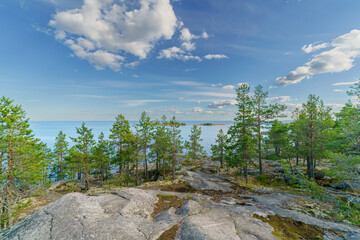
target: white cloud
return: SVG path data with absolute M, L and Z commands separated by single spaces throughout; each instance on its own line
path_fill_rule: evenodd
M 176 85 L 189 86 L 200 86 L 204 85 L 203 83 L 192 81 L 172 81 L 171 83 Z
M 231 85 L 226 85 L 222 87 L 222 89 L 231 90 L 235 88 L 235 86 Z
M 334 86 L 351 85 L 352 85 L 358 82 L 359 81 L 355 81 L 353 82 L 341 82 L 331 84 Z
M 131 107 L 135 107 L 144 105 L 148 103 L 154 103 L 165 102 L 168 100 L 123 100 L 125 101 L 120 101 L 126 104 L 127 106 Z
M 205 39 L 209 38 L 209 36 L 205 31 L 200 35 L 198 35 L 192 34 L 188 28 L 184 27 L 182 22 L 181 22 L 177 25 L 181 28 L 180 32 L 180 36 L 181 46 L 179 47 L 174 46 L 167 49 L 164 49 L 160 51 L 160 53 L 157 58 L 160 59 L 176 59 L 184 61 L 193 60 L 202 61 L 202 58 L 198 56 L 194 56 L 191 52 L 195 50 L 196 50 L 196 45 L 193 41 L 193 40 L 202 38 Z
M 341 108 L 345 106 L 344 104 L 332 103 L 328 103 L 330 104 L 325 104 L 323 105 L 329 107 L 334 108 Z
M 161 51 L 158 57 L 156 58 L 160 59 L 164 59 L 162 58 L 169 59 L 177 59 L 185 61 L 191 60 L 202 61 L 200 57 L 196 56 L 194 56 L 185 52 L 185 51 L 175 46 L 170 48 L 161 50 Z
M 108 52 L 102 50 L 90 51 L 89 51 L 82 46 L 78 43 L 75 43 L 73 40 L 69 39 L 64 42 L 69 48 L 73 50 L 75 55 L 80 58 L 88 61 L 94 65 L 97 70 L 102 70 L 106 67 L 108 67 L 114 70 L 115 71 L 119 71 L 121 67 L 122 61 L 124 61 L 124 57 Z
M 304 45 L 302 48 L 303 51 L 307 53 L 309 53 L 320 50 L 321 49 L 326 48 L 332 46 L 328 43 L 321 43 L 323 44 L 312 43 L 314 44 Z
M 208 60 L 217 59 L 221 59 L 228 58 L 226 55 L 220 54 L 209 54 L 204 57 L 204 58 Z
M 335 89 L 332 91 L 337 92 L 342 92 L 346 90 L 339 89 Z
M 200 107 L 195 107 L 191 110 L 194 112 L 200 113 L 204 111 L 204 109 Z
M 211 84 L 211 87 L 222 86 L 224 84 L 220 83 L 216 83 L 218 84 Z
M 223 100 L 219 101 L 215 101 L 207 106 L 210 108 L 219 109 L 225 108 L 223 107 L 227 106 L 236 105 L 237 103 L 237 101 L 235 100 Z
M 132 54 L 142 59 L 146 58 L 149 53 L 153 48 L 156 42 L 162 39 L 171 39 L 178 25 L 178 21 L 171 4 L 169 0 L 139 0 L 139 8 L 130 10 L 125 1 L 107 0 L 84 0 L 83 7 L 57 12 L 53 17 L 48 24 L 57 30 L 56 39 L 64 39 L 64 42 L 71 40 L 73 44 L 66 44 L 73 50 L 78 49 L 75 55 L 87 60 L 92 63 L 98 68 L 110 67 L 117 70 L 121 66 L 119 53 L 128 53 Z M 88 49 L 81 45 L 80 38 L 85 39 L 94 46 L 94 49 Z M 97 55 L 102 55 L 102 57 L 94 57 Z M 81 56 L 79 56 L 79 51 L 82 51 Z M 78 50 L 80 46 L 82 50 Z
M 278 102 L 283 103 L 291 101 L 293 99 L 289 96 L 280 96 L 276 97 L 272 97 L 267 99 L 271 102 Z
M 278 86 L 284 86 L 301 82 L 305 78 L 309 78 L 316 74 L 327 73 L 335 73 L 349 70 L 353 67 L 353 63 L 356 58 L 360 57 L 360 30 L 353 30 L 348 33 L 341 36 L 333 40 L 329 45 L 332 49 L 323 52 L 316 55 L 308 62 L 301 66 L 297 68 L 286 76 L 276 78 L 276 82 Z

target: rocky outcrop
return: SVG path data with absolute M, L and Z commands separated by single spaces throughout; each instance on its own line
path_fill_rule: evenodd
M 214 175 L 198 172 L 185 172 L 184 180 L 194 188 L 192 192 L 173 192 L 151 189 L 129 188 L 93 196 L 89 196 L 81 193 L 70 193 L 57 200 L 23 221 L 0 233 L 0 239 L 19 240 L 65 239 L 128 240 L 145 240 L 168 239 L 186 240 L 239 239 L 243 240 L 250 239 L 273 240 L 278 239 L 279 234 L 289 234 L 289 239 L 360 239 L 360 229 L 353 226 L 321 220 L 292 210 L 283 208 L 284 204 L 297 196 L 282 193 L 239 195 L 232 185 L 220 175 Z

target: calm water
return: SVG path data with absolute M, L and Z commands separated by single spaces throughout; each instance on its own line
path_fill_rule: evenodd
M 75 127 L 80 127 L 82 123 L 81 121 L 31 121 L 30 123 L 36 137 L 41 139 L 42 142 L 46 143 L 48 147 L 53 148 L 55 141 L 55 139 L 61 129 L 65 133 L 71 146 L 72 142 L 69 137 L 75 137 L 77 136 Z M 223 129 L 225 133 L 232 123 L 227 121 L 212 121 L 212 123 L 217 124 L 225 124 L 223 125 L 201 126 L 202 132 L 202 136 L 201 136 L 203 140 L 202 144 L 207 152 L 210 153 L 211 144 L 213 144 L 220 129 Z M 110 133 L 109 129 L 112 127 L 113 122 L 111 121 L 84 121 L 88 127 L 93 129 L 94 138 L 96 139 L 102 131 L 107 139 Z M 190 133 L 190 130 L 194 124 L 200 124 L 208 121 L 184 121 L 187 125 L 180 127 L 182 134 L 183 140 L 187 140 Z M 129 122 L 133 125 L 137 122 Z

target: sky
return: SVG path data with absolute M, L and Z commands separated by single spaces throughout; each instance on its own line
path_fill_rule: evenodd
M 154 120 L 164 115 L 175 116 L 179 120 L 231 121 L 236 111 L 234 90 L 240 83 L 248 83 L 253 90 L 260 83 L 269 94 L 268 102 L 288 105 L 287 115 L 289 119 L 293 108 L 305 102 L 309 94 L 314 94 L 322 99 L 326 105 L 338 111 L 349 98 L 346 93 L 350 86 L 360 79 L 360 1 L 354 0 L 175 0 L 1 0 L 0 5 L 0 95 L 14 99 L 16 104 L 22 105 L 31 121 L 111 121 L 120 113 L 130 120 L 137 120 L 142 112 L 146 111 Z

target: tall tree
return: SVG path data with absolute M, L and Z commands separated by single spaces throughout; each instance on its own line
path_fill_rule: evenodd
M 83 122 L 81 127 L 76 127 L 76 131 L 78 135 L 79 136 L 75 138 L 71 137 L 72 141 L 76 142 L 75 146 L 80 153 L 81 155 L 81 164 L 84 172 L 85 188 L 86 191 L 89 190 L 89 175 L 91 171 L 91 160 L 90 155 L 92 146 L 96 143 L 93 139 L 94 135 L 92 133 L 92 129 L 90 129 L 86 127 L 84 122 Z
M 105 176 L 109 175 L 111 169 L 110 168 L 110 146 L 109 142 L 104 139 L 104 135 L 102 131 L 99 136 L 98 141 L 92 152 L 92 156 L 94 165 L 94 167 L 100 175 L 101 185 L 103 185 L 105 177 Z
M 211 145 L 212 157 L 213 160 L 217 160 L 220 161 L 220 167 L 223 168 L 224 158 L 228 136 L 224 133 L 222 129 L 220 129 L 216 139 L 215 142 L 215 144 Z
M 168 123 L 167 124 L 166 116 L 162 116 L 161 121 L 156 121 L 155 124 L 155 131 L 153 136 L 154 140 L 153 148 L 152 148 L 156 156 L 156 168 L 158 172 L 161 167 L 163 178 L 164 176 L 165 178 L 166 164 L 167 160 L 169 156 L 169 150 L 171 147 L 171 143 L 170 138 L 169 131 L 167 131 L 167 127 Z
M 256 128 L 258 144 L 258 156 L 259 170 L 260 176 L 263 172 L 262 163 L 262 129 L 263 125 L 274 119 L 274 118 L 282 116 L 282 112 L 286 109 L 285 105 L 277 104 L 270 104 L 266 102 L 268 95 L 268 91 L 263 91 L 263 87 L 259 84 L 255 89 L 253 98 L 255 120 L 256 122 Z
M 54 148 L 54 152 L 57 157 L 57 162 L 56 167 L 58 167 L 59 168 L 57 172 L 58 172 L 57 177 L 58 180 L 63 180 L 64 178 L 64 157 L 67 155 L 68 151 L 68 147 L 69 143 L 66 140 L 66 134 L 64 134 L 61 130 L 58 134 L 58 135 L 55 140 Z
M 175 169 L 176 161 L 178 154 L 180 154 L 182 150 L 182 143 L 181 130 L 178 128 L 182 125 L 176 120 L 175 116 L 173 116 L 169 123 L 170 128 L 169 130 L 171 138 L 172 152 L 172 178 L 174 181 L 175 177 Z
M 269 141 L 275 149 L 275 154 L 279 159 L 283 156 L 282 152 L 285 148 L 289 141 L 288 134 L 288 125 L 284 124 L 277 120 L 275 120 L 272 125 L 268 133 Z
M 236 90 L 236 98 L 238 110 L 234 119 L 234 124 L 230 127 L 228 131 L 229 137 L 229 144 L 228 148 L 229 152 L 229 159 L 236 159 L 237 164 L 244 170 L 244 177 L 247 184 L 248 178 L 247 179 L 248 171 L 248 166 L 254 154 L 254 147 L 256 139 L 253 137 L 254 131 L 254 103 L 250 95 L 250 86 L 247 84 L 241 84 Z
M 120 176 L 121 175 L 122 169 L 126 164 L 126 162 L 125 162 L 128 157 L 127 153 L 128 153 L 127 145 L 131 143 L 129 143 L 129 138 L 131 134 L 130 126 L 129 121 L 125 119 L 125 117 L 121 114 L 119 114 L 116 118 L 115 122 L 110 130 L 111 133 L 109 137 L 116 151 L 115 163 L 117 163 L 119 171 Z
M 0 151 L 2 154 L 2 167 L 0 175 L 0 182 L 2 183 L 1 192 L 0 224 L 2 229 L 12 225 L 12 216 L 14 212 L 15 203 L 25 190 L 31 186 L 37 185 L 43 183 L 47 175 L 48 155 L 45 151 L 45 145 L 41 143 L 34 137 L 24 111 L 21 106 L 14 104 L 14 101 L 8 98 L 2 97 L 0 100 Z
M 141 144 L 143 152 L 144 166 L 144 171 L 145 179 L 148 179 L 148 158 L 147 153 L 148 147 L 150 143 L 152 135 L 151 137 L 151 135 L 153 128 L 153 124 L 152 126 L 151 120 L 147 113 L 145 111 L 141 113 L 140 119 L 138 125 L 140 134 L 141 134 Z
M 303 108 L 302 110 L 305 117 L 305 121 L 306 123 L 304 131 L 306 135 L 305 142 L 305 150 L 307 157 L 307 170 L 309 178 L 314 178 L 314 169 L 316 165 L 315 158 L 320 156 L 323 152 L 323 146 L 322 142 L 326 140 L 327 133 L 327 129 L 333 125 L 330 113 L 331 109 L 325 107 L 322 101 L 317 97 L 313 95 L 309 95 L 307 103 L 303 104 Z
M 201 141 L 203 141 L 203 139 L 201 137 L 201 128 L 196 125 L 193 125 L 192 129 L 191 127 L 191 132 L 189 136 L 189 141 L 186 141 L 185 143 L 185 147 L 187 150 L 187 155 L 188 159 L 193 161 L 202 159 L 206 155 L 204 151 L 204 147 L 201 145 Z

